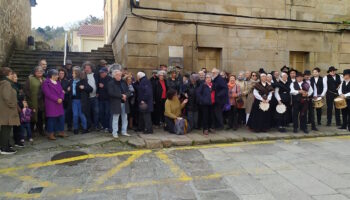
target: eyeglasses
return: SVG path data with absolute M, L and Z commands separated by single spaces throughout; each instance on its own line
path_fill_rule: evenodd
M 256 77 L 258 75 L 252 75 L 252 77 Z

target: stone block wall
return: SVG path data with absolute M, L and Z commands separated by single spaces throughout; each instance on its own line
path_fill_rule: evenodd
M 169 46 L 183 47 L 183 63 L 186 71 L 195 71 L 201 68 L 198 63 L 198 48 L 212 48 L 219 49 L 221 54 L 220 68 L 229 72 L 237 72 L 241 70 L 258 70 L 261 66 L 268 70 L 278 70 L 284 65 L 290 66 L 290 52 L 307 52 L 307 62 L 304 69 L 311 69 L 317 66 L 325 73 L 331 64 L 342 69 L 350 67 L 350 33 L 342 30 L 347 26 L 338 24 L 303 22 L 286 20 L 252 19 L 220 15 L 212 15 L 150 10 L 134 9 L 135 14 L 158 20 L 150 20 L 130 15 L 130 8 L 126 7 L 123 15 L 127 16 L 127 21 L 122 27 L 113 44 L 116 60 L 126 66 L 133 71 L 142 70 L 149 72 L 161 64 L 168 64 L 169 58 Z M 140 6 L 193 11 L 232 13 L 253 16 L 288 18 L 302 20 L 337 21 L 345 19 L 350 16 L 350 0 L 286 0 L 261 1 L 239 0 L 226 1 L 216 0 L 193 0 L 189 1 L 183 0 L 140 0 Z M 164 20 L 178 21 L 177 23 L 169 22 Z
M 11 53 L 14 48 L 23 49 L 25 48 L 27 43 L 27 39 L 31 32 L 31 6 L 29 0 L 0 0 L 0 65 L 4 65 Z

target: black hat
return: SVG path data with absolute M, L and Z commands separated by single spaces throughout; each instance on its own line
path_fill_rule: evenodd
M 328 73 L 332 72 L 333 71 L 337 71 L 339 69 L 337 69 L 333 66 L 329 67 L 329 68 L 327 72 Z
M 297 72 L 296 70 L 296 77 L 302 77 L 304 75 L 300 72 Z
M 295 69 L 291 68 L 289 72 L 289 73 L 293 71 L 297 73 L 298 71 Z
M 99 71 L 99 73 L 108 73 L 108 69 L 106 67 L 102 67 Z
M 304 73 L 304 77 L 305 75 L 310 76 L 311 75 L 311 71 L 309 70 L 305 70 Z
M 286 70 L 287 72 L 291 69 L 290 68 L 284 65 L 280 70 L 281 72 Z
M 258 74 L 267 74 L 263 68 L 260 68 L 258 72 L 260 73 Z
M 343 72 L 344 77 L 346 75 L 350 75 L 350 69 L 345 69 Z

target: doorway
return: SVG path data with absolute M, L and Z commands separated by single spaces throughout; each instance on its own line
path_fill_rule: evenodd
M 216 68 L 220 69 L 221 67 L 221 55 L 222 49 L 220 48 L 204 48 L 200 47 L 199 49 L 198 47 L 198 60 L 197 69 L 194 70 L 198 71 L 202 69 L 202 68 L 206 68 L 209 72 L 210 71 L 214 68 Z
M 309 52 L 303 52 L 295 51 L 291 51 L 290 54 L 290 67 L 292 67 L 300 72 L 304 72 L 304 71 L 309 65 Z

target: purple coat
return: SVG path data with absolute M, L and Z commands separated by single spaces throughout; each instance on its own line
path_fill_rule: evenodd
M 57 84 L 52 83 L 50 79 L 46 79 L 42 85 L 42 91 L 45 97 L 44 101 L 45 103 L 45 112 L 47 117 L 57 117 L 65 114 L 64 113 L 63 103 L 60 104 L 57 102 L 59 98 L 60 99 L 64 100 L 64 95 L 63 90 L 60 83 L 58 81 Z

